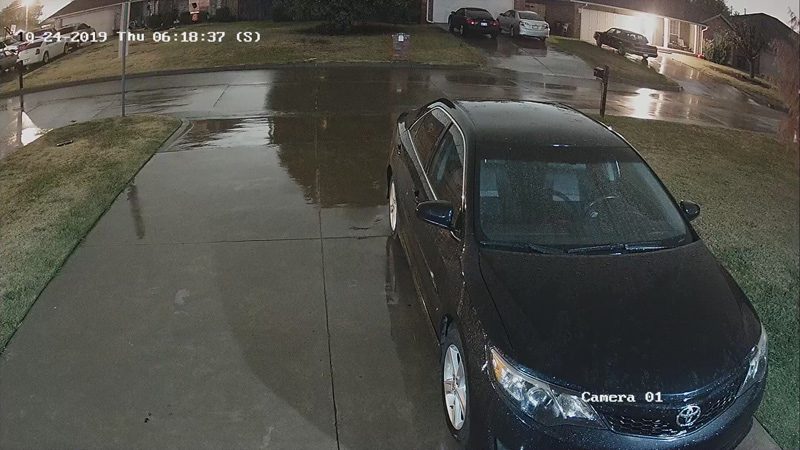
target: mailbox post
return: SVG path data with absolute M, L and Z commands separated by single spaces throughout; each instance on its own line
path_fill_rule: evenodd
M 20 106 L 21 110 L 24 110 L 24 98 L 23 91 L 24 87 L 23 82 L 23 77 L 25 69 L 23 62 L 20 60 L 18 60 L 15 65 L 15 68 L 18 73 L 19 86 L 20 100 Z
M 601 117 L 604 117 L 606 108 L 607 92 L 609 76 L 609 68 L 608 64 L 603 66 L 594 68 L 594 76 L 599 79 L 602 83 L 602 90 L 600 112 Z

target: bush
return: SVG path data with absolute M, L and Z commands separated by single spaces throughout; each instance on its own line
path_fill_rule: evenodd
M 163 20 L 162 16 L 159 14 L 154 14 L 147 17 L 146 20 L 146 27 L 152 30 L 158 30 L 162 28 Z
M 229 22 L 234 20 L 233 16 L 232 16 L 230 8 L 226 6 L 224 6 L 217 9 L 214 16 L 213 16 L 212 20 L 216 22 Z
M 169 28 L 173 26 L 178 18 L 178 11 L 173 9 L 172 11 L 162 14 L 163 19 L 162 26 L 164 28 Z
M 295 0 L 291 1 L 281 0 L 281 4 L 289 13 L 294 20 L 324 20 L 326 24 L 326 29 L 333 33 L 347 33 L 352 31 L 354 23 L 360 21 L 382 21 L 396 23 L 409 22 L 419 20 L 420 6 L 419 0 Z
M 272 20 L 276 22 L 286 22 L 292 20 L 290 0 L 274 0 L 272 6 Z
M 704 53 L 705 58 L 717 64 L 728 64 L 732 55 L 733 43 L 731 36 L 726 33 L 717 33 L 712 40 L 706 40 L 705 44 Z
M 192 17 L 191 13 L 187 11 L 182 11 L 179 16 L 179 20 L 180 24 L 185 25 L 186 25 L 192 24 Z

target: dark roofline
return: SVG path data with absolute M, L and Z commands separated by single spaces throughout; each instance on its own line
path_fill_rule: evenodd
M 102 2 L 102 5 L 80 8 L 81 4 L 86 2 L 83 0 L 74 0 L 69 3 L 54 13 L 41 21 L 44 22 L 53 18 L 71 15 L 119 5 L 125 2 L 125 0 L 111 0 L 107 2 Z M 130 0 L 131 4 L 145 0 Z

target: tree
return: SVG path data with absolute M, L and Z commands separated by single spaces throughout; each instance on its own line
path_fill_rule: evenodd
M 7 28 L 11 28 L 12 25 L 16 25 L 17 30 L 25 28 L 26 22 L 26 8 L 24 3 L 20 0 L 14 0 L 8 5 L 0 10 L 0 25 L 3 29 Z M 32 29 L 37 27 L 40 18 L 42 14 L 43 4 L 40 0 L 29 5 L 27 9 L 28 16 L 27 19 L 28 27 Z
M 749 23 L 744 20 L 739 20 L 734 23 L 734 46 L 748 61 L 750 69 L 750 78 L 755 79 L 756 64 L 762 51 L 766 50 L 770 48 L 770 43 L 760 28 Z
M 784 98 L 788 108 L 788 116 L 781 128 L 781 133 L 785 141 L 796 149 L 798 148 L 798 137 L 800 137 L 800 39 L 796 35 L 792 42 L 786 41 L 781 41 L 776 44 L 777 60 L 780 68 L 778 77 L 775 81 L 780 94 Z M 794 12 L 790 11 L 790 26 L 796 33 L 800 33 L 800 22 Z

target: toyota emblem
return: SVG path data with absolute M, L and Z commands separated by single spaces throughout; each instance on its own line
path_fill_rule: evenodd
M 691 404 L 684 407 L 678 412 L 676 419 L 677 425 L 684 428 L 692 426 L 696 422 L 700 416 L 701 412 L 701 408 L 699 406 Z

